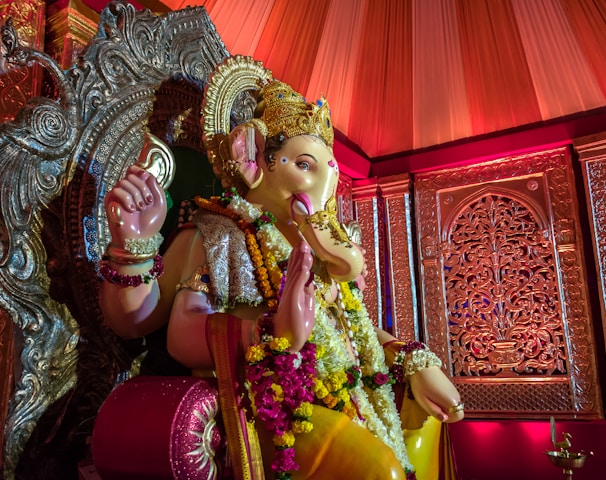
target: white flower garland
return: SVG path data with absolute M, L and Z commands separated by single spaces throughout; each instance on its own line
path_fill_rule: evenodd
M 361 418 L 356 417 L 352 420 L 364 426 L 393 450 L 396 456 L 406 471 L 412 470 L 406 451 L 399 414 L 395 406 L 395 399 L 391 386 L 387 384 L 373 390 L 363 386 L 361 380 L 358 386 L 351 390 L 350 394 L 360 413 Z M 327 310 L 321 306 L 321 288 L 316 290 L 315 321 L 312 336 L 318 349 L 331 353 L 318 356 L 316 368 L 319 380 L 326 379 L 332 374 L 345 371 L 353 366 L 354 362 L 350 357 L 347 347 L 334 327 Z M 354 337 L 360 356 L 360 365 L 363 375 L 372 375 L 377 372 L 388 373 L 384 353 L 362 300 L 360 291 L 351 291 L 362 306 L 358 311 L 348 312 L 353 327 Z M 278 262 L 288 260 L 292 247 L 278 229 L 272 224 L 266 223 L 257 230 L 257 238 L 262 248 L 272 253 Z M 262 211 L 241 197 L 235 195 L 227 207 L 236 213 L 245 221 L 253 223 L 262 215 Z
M 354 390 L 358 396 L 357 403 L 362 415 L 366 420 L 367 428 L 391 448 L 402 465 L 408 471 L 414 469 L 409 461 L 404 442 L 402 427 L 399 414 L 395 405 L 395 396 L 390 385 L 386 384 L 373 390 L 362 386 L 358 387 Z M 363 301 L 362 294 L 358 289 L 351 292 L 362 307 L 357 311 L 349 312 L 349 317 L 354 329 L 354 338 L 358 346 L 362 375 L 372 375 L 378 372 L 388 373 L 383 349 L 379 341 Z

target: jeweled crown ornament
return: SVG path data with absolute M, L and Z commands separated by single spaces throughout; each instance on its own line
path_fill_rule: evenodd
M 316 103 L 307 102 L 303 96 L 296 92 L 287 84 L 277 80 L 273 80 L 261 88 L 259 107 L 263 109 L 263 113 L 259 120 L 263 122 L 267 129 L 266 137 L 271 137 L 281 133 L 288 139 L 298 135 L 313 135 L 322 139 L 331 148 L 334 141 L 334 135 L 329 106 L 324 96 Z
M 258 118 L 248 118 L 248 122 L 256 126 L 260 133 L 266 138 L 283 133 L 287 139 L 297 135 L 308 134 L 321 138 L 330 148 L 335 140 L 329 105 L 323 97 L 316 103 L 308 103 L 303 96 L 296 92 L 288 85 L 273 78 L 270 70 L 266 69 L 261 63 L 245 56 L 229 57 L 211 74 L 206 88 L 202 111 L 203 115 L 203 138 L 211 164 L 217 159 L 229 158 L 229 154 L 221 151 L 227 147 L 223 141 L 232 129 L 230 113 L 235 101 L 243 92 L 254 91 L 258 93 L 257 112 L 263 111 Z

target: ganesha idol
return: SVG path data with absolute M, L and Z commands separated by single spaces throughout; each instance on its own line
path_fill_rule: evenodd
M 436 452 L 417 449 L 428 445 L 422 432 L 410 429 L 415 439 L 406 446 L 403 424 L 408 411 L 422 410 L 435 425 L 433 437 L 439 437 L 442 424 L 463 419 L 463 407 L 458 392 L 442 370 L 440 360 L 421 342 L 404 343 L 373 326 L 363 302 L 364 255 L 337 220 L 335 195 L 340 171 L 333 152 L 334 133 L 327 101 L 308 102 L 288 85 L 272 78 L 271 73 L 249 57 L 231 57 L 210 76 L 203 107 L 205 144 L 214 171 L 225 189 L 221 197 L 195 199 L 198 208 L 190 228 L 182 228 L 172 238 L 162 257 L 158 254 L 167 207 L 165 194 L 154 175 L 134 165 L 106 196 L 105 205 L 112 239 L 100 270 L 105 279 L 100 299 L 105 319 L 118 335 L 130 338 L 145 336 L 167 324 L 167 349 L 173 358 L 191 370 L 193 379 L 215 377 L 231 468 L 228 475 L 217 466 L 217 478 L 336 479 L 385 479 L 438 478 Z M 245 91 L 254 93 L 257 105 L 253 119 L 231 129 L 228 114 L 234 99 Z M 394 390 L 406 388 L 405 403 L 397 402 Z M 147 431 L 152 432 L 155 413 L 149 412 Z M 195 467 L 181 478 L 196 478 Z M 140 402 L 142 411 L 154 403 L 150 400 Z

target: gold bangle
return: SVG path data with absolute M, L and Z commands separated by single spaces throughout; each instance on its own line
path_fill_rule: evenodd
M 106 256 L 112 261 L 118 264 L 124 265 L 141 264 L 149 261 L 154 259 L 154 257 L 158 254 L 157 250 L 151 253 L 143 253 L 135 254 L 128 251 L 122 248 L 110 246 L 106 251 Z

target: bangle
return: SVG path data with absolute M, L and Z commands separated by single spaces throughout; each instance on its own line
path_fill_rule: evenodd
M 113 246 L 109 246 L 106 251 L 104 256 L 108 258 L 114 262 L 122 265 L 126 265 L 141 264 L 153 259 L 158 253 L 158 251 L 155 251 L 150 254 L 134 254 L 129 252 L 122 248 Z
M 124 250 L 134 255 L 150 255 L 152 257 L 156 255 L 164 239 L 160 233 L 156 233 L 153 237 L 147 238 L 129 238 L 124 240 Z
M 162 275 L 164 271 L 164 265 L 162 256 L 158 254 L 154 258 L 154 262 L 152 268 L 147 273 L 136 275 L 124 275 L 115 270 L 110 266 L 108 261 L 102 261 L 99 268 L 99 273 L 104 279 L 110 283 L 126 287 L 126 286 L 135 287 L 139 286 L 142 284 L 148 284 Z
M 401 382 L 406 378 L 411 376 L 423 369 L 434 366 L 441 367 L 442 363 L 435 353 L 431 352 L 425 344 L 417 341 L 413 341 L 406 344 L 401 345 L 395 357 L 392 367 L 392 373 L 397 381 Z
M 441 367 L 442 363 L 436 354 L 427 349 L 428 350 L 415 350 L 408 354 L 404 364 L 404 374 L 406 377 L 410 377 L 419 371 L 431 367 Z

